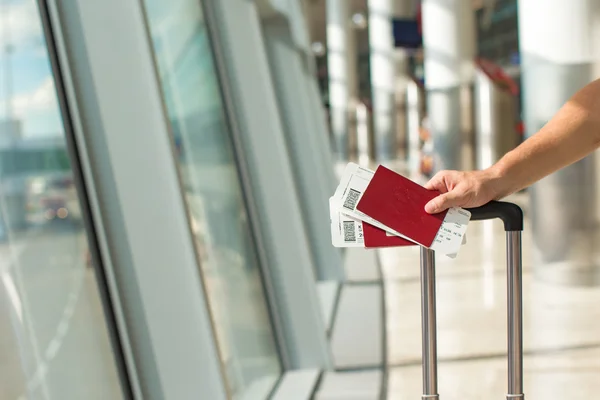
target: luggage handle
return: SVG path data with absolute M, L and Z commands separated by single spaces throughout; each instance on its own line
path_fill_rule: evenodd
M 465 209 L 471 213 L 471 220 L 476 221 L 489 220 L 498 218 L 502 220 L 504 224 L 504 228 L 506 232 L 523 231 L 523 213 L 521 208 L 517 205 L 513 203 L 498 201 L 492 201 L 482 206 L 473 208 L 469 208 Z
M 522 284 L 522 241 L 521 236 L 524 224 L 522 208 L 513 203 L 497 201 L 493 201 L 479 207 L 468 209 L 471 213 L 471 220 L 478 221 L 498 218 L 503 221 L 506 234 L 507 284 L 507 324 L 508 330 L 507 334 L 508 346 L 508 390 L 507 399 L 524 400 L 523 387 L 523 359 Z
M 506 396 L 506 400 L 524 400 L 523 387 L 523 353 L 522 292 L 522 259 L 521 236 L 523 228 L 523 211 L 518 205 L 506 202 L 493 201 L 482 206 L 468 209 L 471 213 L 471 221 L 489 220 L 498 218 L 503 221 L 506 234 L 507 274 L 507 320 L 508 330 L 507 334 L 508 348 L 508 390 Z M 421 279 L 422 341 L 423 391 L 422 400 L 439 400 L 437 376 L 436 288 L 435 281 L 435 254 L 433 250 L 421 246 Z

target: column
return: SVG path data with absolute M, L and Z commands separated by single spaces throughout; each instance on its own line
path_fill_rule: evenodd
M 406 140 L 406 121 L 405 112 L 397 112 L 405 108 L 405 97 L 407 82 L 407 59 L 406 52 L 402 49 L 396 49 L 394 45 L 393 28 L 393 18 L 408 18 L 414 15 L 412 1 L 402 0 L 369 0 L 369 34 L 371 83 L 373 110 L 373 120 L 375 140 L 375 157 L 378 162 L 388 162 L 394 160 L 398 157 L 398 149 L 404 149 Z
M 407 149 L 407 157 L 406 157 L 409 175 L 416 179 L 419 175 L 420 167 L 420 153 L 421 149 L 420 138 L 420 130 L 421 124 L 425 111 L 424 91 L 418 82 L 414 80 L 410 80 L 406 88 L 406 94 L 405 99 L 406 103 L 406 127 Z
M 461 94 L 463 88 L 471 82 L 473 73 L 473 60 L 475 48 L 475 19 L 472 2 L 461 0 L 423 0 L 422 5 L 423 43 L 425 59 L 425 86 L 427 93 L 427 111 L 435 152 L 434 170 L 464 168 L 462 151 L 463 137 L 462 117 L 464 98 Z
M 559 0 L 520 0 L 519 5 L 519 30 L 521 51 L 524 116 L 527 137 L 532 136 L 555 114 L 568 98 L 598 75 L 597 63 L 600 58 L 600 27 L 598 23 L 600 16 L 600 2 L 593 0 L 574 0 L 567 2 Z M 568 284 L 597 284 L 599 271 L 594 245 L 598 232 L 597 155 L 593 155 L 542 180 L 531 188 L 531 201 L 532 235 L 534 239 L 534 266 L 536 274 L 547 280 Z
M 347 161 L 349 157 L 349 132 L 351 128 L 349 122 L 349 116 L 357 94 L 357 61 L 355 35 L 351 22 L 351 2 L 347 0 L 327 0 L 326 6 L 327 18 L 327 44 L 329 95 L 331 126 L 335 145 L 334 149 L 336 161 Z

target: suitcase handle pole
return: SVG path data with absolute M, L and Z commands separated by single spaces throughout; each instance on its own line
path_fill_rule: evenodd
M 518 400 L 524 400 L 523 387 L 523 349 L 522 294 L 522 261 L 521 238 L 521 231 L 506 231 L 507 245 L 507 263 L 508 270 L 507 274 L 508 328 L 508 390 L 507 399 Z
M 503 221 L 507 244 L 507 315 L 508 337 L 508 389 L 507 400 L 524 400 L 523 387 L 523 360 L 522 285 L 522 244 L 521 235 L 523 228 L 523 213 L 520 207 L 516 204 L 494 201 L 480 207 L 469 209 L 472 215 L 471 220 L 486 220 L 498 218 Z
M 510 203 L 493 201 L 483 206 L 469 209 L 472 221 L 492 220 L 497 218 L 503 221 L 506 234 L 507 246 L 507 299 L 508 343 L 508 389 L 507 400 L 524 400 L 523 387 L 522 289 L 522 260 L 521 235 L 523 228 L 523 212 L 518 205 Z M 437 376 L 436 290 L 435 279 L 435 254 L 433 250 L 421 246 L 421 282 L 422 336 L 423 390 L 422 400 L 439 400 Z
M 435 262 L 435 254 L 433 250 L 421 246 L 421 282 L 422 338 L 423 386 L 423 393 L 422 400 L 439 400 L 437 384 L 437 338 L 436 315 L 436 295 Z

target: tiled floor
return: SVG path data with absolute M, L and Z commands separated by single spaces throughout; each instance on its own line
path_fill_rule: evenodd
M 438 348 L 439 363 L 439 392 L 443 400 L 478 400 L 506 398 L 506 307 L 505 242 L 501 222 L 471 223 L 468 233 L 468 242 L 455 261 L 439 256 L 437 262 Z M 525 395 L 527 399 L 559 400 L 596 398 L 600 388 L 600 287 L 573 287 L 544 282 L 533 276 L 531 258 L 531 238 L 527 223 L 523 236 L 524 298 Z M 384 250 L 380 252 L 386 286 L 389 377 L 388 390 L 390 400 L 419 399 L 421 394 L 421 329 L 419 252 L 417 248 Z

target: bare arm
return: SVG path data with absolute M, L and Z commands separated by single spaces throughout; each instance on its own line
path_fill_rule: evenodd
M 596 80 L 585 87 L 574 95 L 541 130 L 515 149 L 507 154 L 495 165 L 490 170 L 498 175 L 502 179 L 500 196 L 504 196 L 524 188 L 544 177 L 587 156 L 600 146 L 600 80 Z
M 441 171 L 425 187 L 438 190 L 444 193 L 427 204 L 426 211 L 433 213 L 440 212 L 450 207 L 475 207 L 486 203 L 491 200 L 502 198 L 534 183 L 542 178 L 587 156 L 600 146 L 600 80 L 596 80 L 583 88 L 572 97 L 541 130 L 506 155 L 493 166 L 483 171 L 462 172 L 454 171 Z

